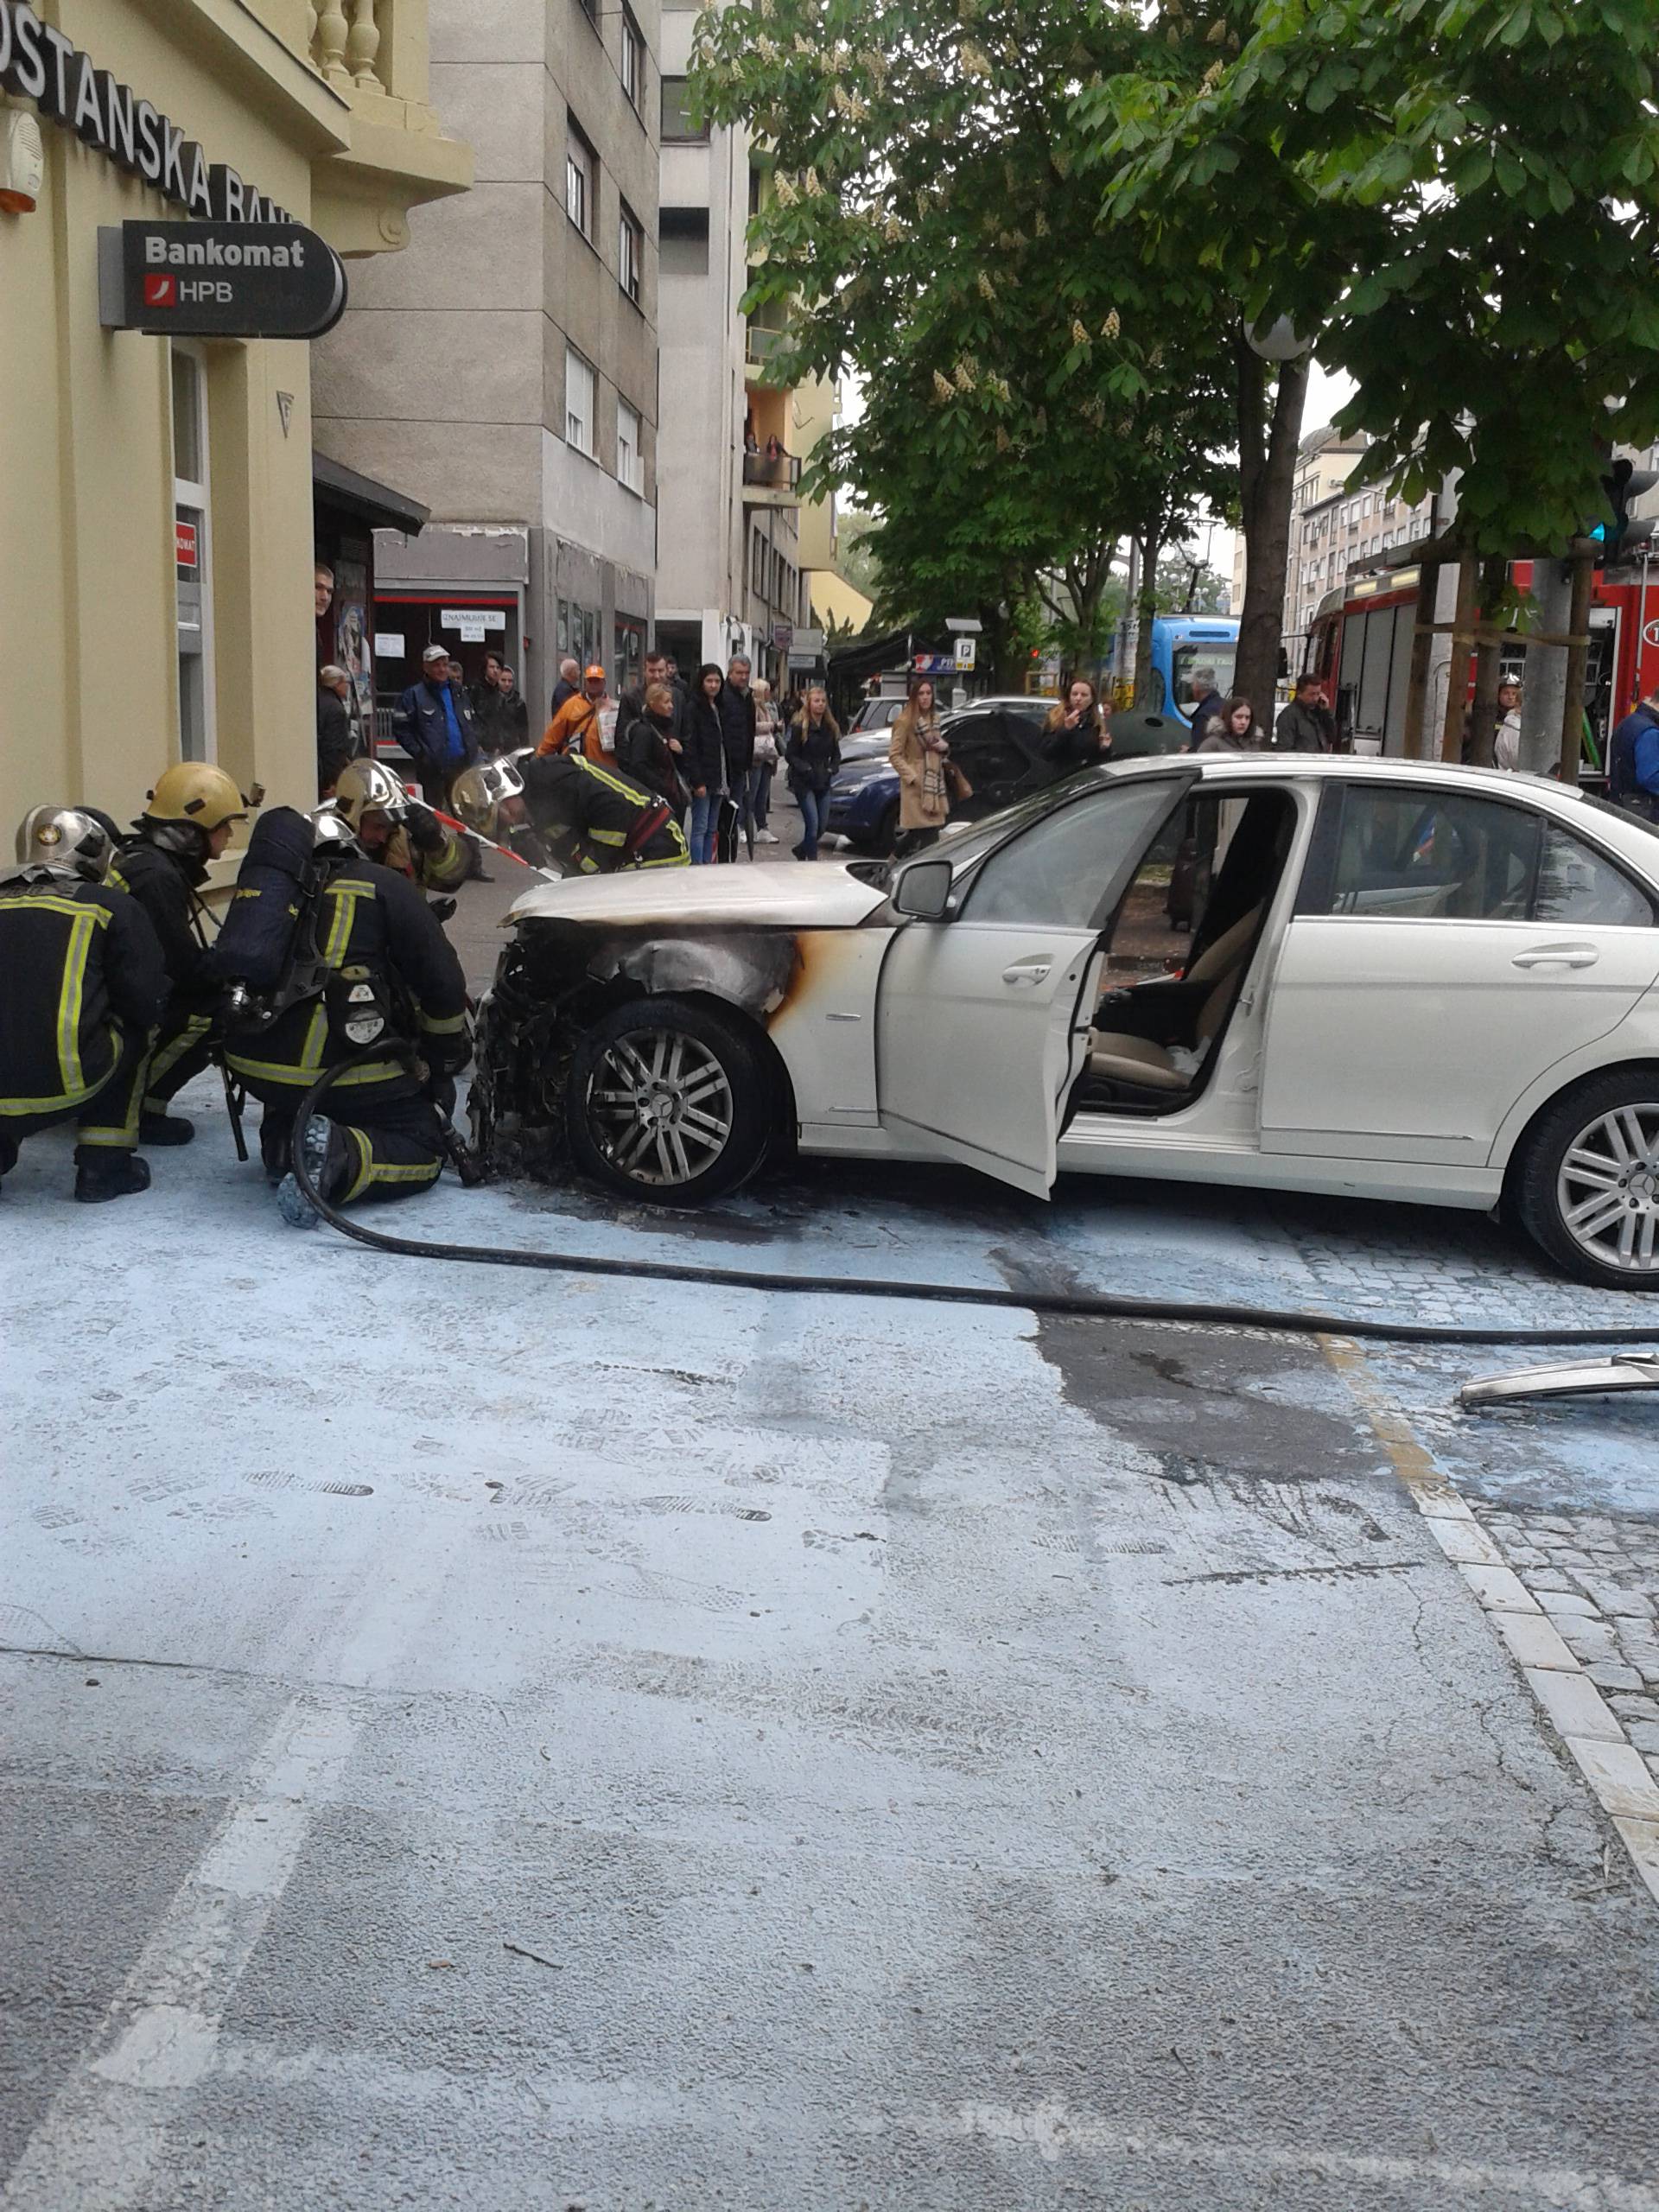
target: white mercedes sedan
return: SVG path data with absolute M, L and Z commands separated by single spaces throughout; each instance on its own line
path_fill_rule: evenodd
M 1507 1211 L 1568 1271 L 1600 1286 L 1659 1287 L 1659 836 L 1643 822 L 1546 780 L 1453 767 L 1344 757 L 1180 755 L 1085 771 L 900 863 L 736 866 L 629 874 L 537 887 L 521 899 L 481 1020 L 473 1109 L 479 1141 L 499 1158 L 554 1173 L 566 1162 L 632 1199 L 691 1206 L 736 1187 L 781 1144 L 813 1154 L 963 1162 L 1027 1192 L 1047 1195 L 1062 1171 L 1205 1181 Z

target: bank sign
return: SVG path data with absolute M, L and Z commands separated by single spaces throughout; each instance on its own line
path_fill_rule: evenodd
M 291 221 L 248 225 L 137 221 L 99 230 L 100 319 L 105 326 L 162 335 L 307 339 L 321 336 L 337 324 L 346 304 L 346 278 L 340 257 L 315 232 Z
M 97 64 L 24 0 L 0 0 L 0 89 L 35 104 L 41 115 L 77 135 L 84 143 L 200 220 L 261 225 L 288 219 L 285 212 L 224 164 L 209 164 L 202 148 L 149 102 Z

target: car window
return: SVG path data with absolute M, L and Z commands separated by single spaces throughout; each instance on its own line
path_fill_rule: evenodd
M 1649 897 L 1616 866 L 1558 825 L 1551 823 L 1545 829 L 1542 856 L 1532 918 L 1536 921 L 1570 925 L 1653 926 L 1656 915 Z
M 965 921 L 1083 927 L 1102 922 L 1116 903 L 1146 843 L 1174 802 L 1177 790 L 1164 779 L 1149 779 L 1096 790 L 1041 817 L 1011 842 L 993 852 L 980 869 L 962 909 Z
M 1541 817 L 1522 808 L 1451 791 L 1351 785 L 1342 794 L 1340 830 L 1326 894 L 1305 905 L 1303 911 L 1387 918 L 1527 919 L 1541 852 Z
M 1614 864 L 1540 813 L 1521 806 L 1458 791 L 1351 785 L 1342 794 L 1334 852 L 1311 862 L 1300 912 L 1389 918 L 1512 920 L 1567 925 L 1652 926 L 1654 909 L 1646 894 Z M 1329 872 L 1323 885 L 1314 880 L 1322 868 Z

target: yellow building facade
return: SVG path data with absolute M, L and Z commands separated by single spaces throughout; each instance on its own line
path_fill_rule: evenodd
M 8 579 L 6 680 L 0 686 L 0 838 L 35 804 L 81 800 L 127 820 L 162 769 L 180 757 L 213 760 L 270 801 L 309 805 L 315 796 L 315 648 L 309 346 L 296 339 L 178 339 L 104 324 L 99 232 L 130 222 L 286 214 L 350 259 L 404 245 L 411 207 L 467 187 L 471 155 L 442 131 L 428 100 L 425 0 L 0 0 L 0 570 Z

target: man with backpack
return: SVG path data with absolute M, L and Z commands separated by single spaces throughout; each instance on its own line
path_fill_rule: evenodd
M 194 1124 L 168 1110 L 176 1092 L 209 1065 L 216 997 L 199 887 L 207 880 L 209 863 L 226 851 L 235 825 L 247 819 L 248 804 L 228 773 L 211 764 L 184 761 L 164 771 L 133 825 L 135 834 L 121 842 L 106 879 L 112 888 L 127 892 L 145 912 L 162 945 L 170 989 L 149 1065 L 138 1140 L 145 1146 L 181 1146 L 192 1141 Z
M 259 1147 L 283 1218 L 296 1227 L 314 1228 L 319 1219 L 290 1168 L 300 1106 L 326 1069 L 353 1063 L 296 1137 L 315 1185 L 330 1204 L 410 1196 L 437 1181 L 447 1148 L 443 1108 L 471 1054 L 465 976 L 440 923 L 413 882 L 365 859 L 344 821 L 330 810 L 314 819 L 286 807 L 266 813 L 256 826 L 213 961 L 219 978 L 234 987 L 226 1020 L 226 1058 L 232 1071 L 264 1108 Z
M 86 810 L 44 806 L 34 809 L 17 831 L 17 866 L 0 877 L 0 957 L 8 982 L 0 999 L 0 1180 L 15 1166 L 22 1138 L 69 1119 L 79 1122 L 74 1197 L 85 1204 L 141 1192 L 149 1185 L 149 1165 L 137 1154 L 140 1105 L 151 1036 L 168 988 L 162 951 L 149 922 L 134 899 L 105 882 L 113 843 L 107 829 Z

